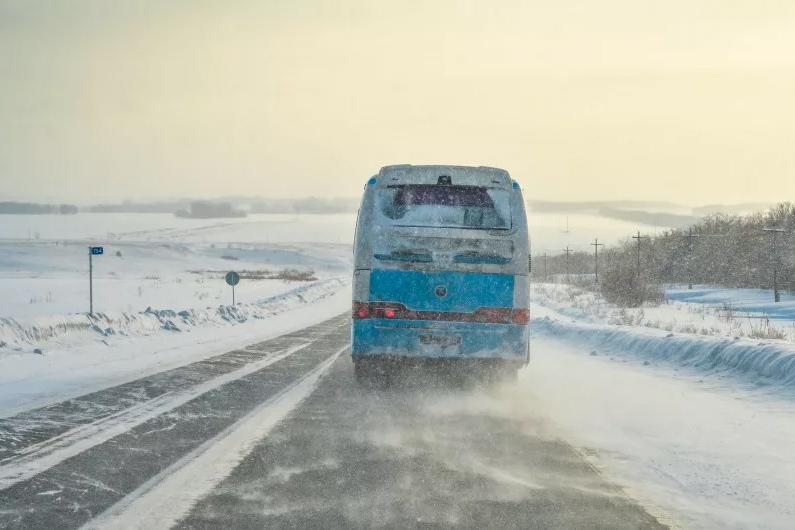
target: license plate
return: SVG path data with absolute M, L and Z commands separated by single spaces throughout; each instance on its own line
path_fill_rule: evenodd
M 461 336 L 437 335 L 432 335 L 424 334 L 419 337 L 421 344 L 426 345 L 433 345 L 444 346 L 461 345 Z

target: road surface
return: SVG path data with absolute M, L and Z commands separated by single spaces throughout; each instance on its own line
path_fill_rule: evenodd
M 498 388 L 457 388 L 428 382 L 381 389 L 362 388 L 354 382 L 349 352 L 349 322 L 346 314 L 306 329 L 205 360 L 9 418 L 0 419 L 0 528 L 340 528 L 363 527 L 420 528 L 663 528 L 659 522 L 620 488 L 608 482 L 551 428 L 542 411 L 527 411 Z

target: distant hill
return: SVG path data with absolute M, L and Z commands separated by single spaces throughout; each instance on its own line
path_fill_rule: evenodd
M 746 215 L 753 212 L 766 210 L 774 206 L 772 203 L 755 202 L 732 204 L 714 204 L 692 207 L 670 202 L 640 201 L 589 201 L 575 202 L 531 200 L 528 205 L 531 212 L 542 213 L 588 213 L 618 220 L 636 222 L 654 226 L 662 226 L 676 228 L 690 226 L 706 216 L 720 213 L 732 215 Z
M 694 209 L 683 205 L 667 202 L 639 201 L 596 201 L 574 202 L 538 201 L 528 201 L 528 205 L 531 212 L 542 213 L 587 213 L 607 218 L 640 223 L 651 226 L 662 226 L 675 228 L 688 226 L 698 221 L 701 216 L 694 213 Z
M 614 208 L 602 208 L 597 212 L 600 216 L 625 221 L 641 223 L 647 225 L 652 226 L 676 228 L 680 228 L 692 225 L 700 220 L 700 216 L 673 213 L 637 210 L 626 210 Z
M 614 210 L 653 211 L 688 214 L 692 212 L 692 208 L 681 204 L 661 201 L 640 201 L 630 200 L 612 201 L 608 200 L 602 201 L 558 201 L 528 200 L 528 205 L 533 211 L 545 213 L 555 212 L 576 213 L 586 212 L 595 213 L 603 209 Z
M 287 199 L 272 199 L 260 197 L 230 196 L 204 201 L 193 201 L 189 199 L 178 199 L 174 200 L 145 202 L 141 201 L 124 201 L 120 203 L 97 204 L 85 207 L 83 211 L 94 213 L 165 213 L 172 214 L 179 211 L 179 217 L 193 217 L 191 206 L 194 202 L 213 204 L 228 204 L 232 209 L 231 216 L 229 211 L 212 213 L 200 206 L 199 209 L 205 212 L 197 215 L 210 215 L 214 218 L 218 214 L 222 217 L 239 217 L 241 212 L 255 214 L 267 213 L 272 214 L 297 214 L 301 213 L 312 214 L 347 213 L 356 212 L 360 199 L 355 197 L 329 198 L 310 197 Z
M 309 197 L 297 199 L 259 200 L 252 203 L 250 209 L 251 213 L 307 213 L 312 214 L 345 213 L 356 212 L 359 204 L 359 198 L 328 198 Z
M 170 214 L 181 209 L 185 209 L 189 207 L 190 201 L 186 200 L 167 201 L 157 202 L 141 202 L 125 201 L 121 203 L 113 204 L 104 204 L 92 205 L 83 210 L 93 213 L 166 213 Z
M 745 215 L 751 213 L 768 209 L 775 205 L 771 203 L 759 202 L 751 202 L 747 203 L 743 203 L 727 205 L 725 204 L 714 204 L 693 208 L 693 212 L 701 216 L 720 213 L 739 215 Z

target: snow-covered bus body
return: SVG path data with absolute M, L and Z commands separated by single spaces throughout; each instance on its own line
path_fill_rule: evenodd
M 374 365 L 389 365 L 385 361 L 442 359 L 478 361 L 477 365 L 489 365 L 512 374 L 529 360 L 528 228 L 521 189 L 505 170 L 483 167 L 399 165 L 385 167 L 367 182 L 357 220 L 354 249 L 352 328 L 352 355 L 359 376 Z

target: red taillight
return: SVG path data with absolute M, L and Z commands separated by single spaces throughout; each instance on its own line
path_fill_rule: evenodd
M 409 310 L 403 304 L 387 302 L 353 302 L 353 319 L 380 319 L 413 320 L 490 323 L 526 325 L 529 321 L 529 309 L 495 308 L 481 308 L 473 312 L 455 312 L 421 311 Z
M 512 319 L 513 323 L 521 325 L 525 325 L 529 323 L 530 317 L 530 313 L 529 309 L 514 309 L 512 313 Z
M 474 314 L 474 321 L 486 323 L 511 323 L 521 325 L 526 325 L 529 321 L 529 309 L 493 308 L 479 308 Z
M 370 314 L 369 308 L 369 304 L 365 303 L 355 302 L 353 304 L 353 317 L 360 319 L 368 318 Z
M 505 308 L 481 308 L 474 312 L 474 319 L 476 322 L 489 323 L 506 323 L 510 322 L 511 316 L 511 309 Z

